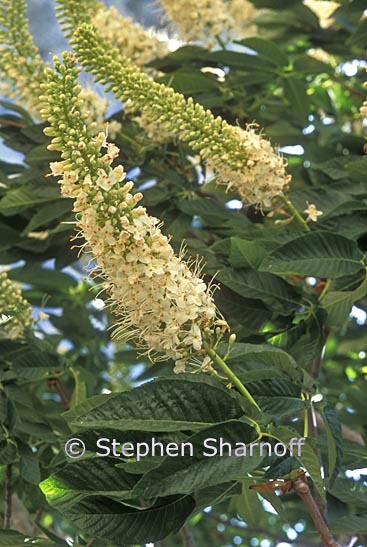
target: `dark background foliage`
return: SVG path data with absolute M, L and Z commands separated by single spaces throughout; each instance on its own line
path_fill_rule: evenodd
M 333 25 L 322 29 L 316 16 L 300 2 L 256 0 L 255 6 L 269 9 L 258 21 L 261 38 L 242 40 L 237 51 L 223 50 L 211 52 L 198 46 L 185 46 L 152 64 L 163 72 L 162 81 L 240 126 L 255 120 L 287 157 L 292 178 L 290 197 L 301 212 L 309 201 L 324 212 L 308 235 L 295 223 L 274 222 L 274 217 L 239 203 L 236 194 L 227 194 L 216 184 L 201 185 L 202 174 L 189 159 L 190 149 L 177 142 L 156 145 L 128 115 L 115 141 L 121 149 L 121 161 L 144 194 L 144 204 L 150 213 L 165 221 L 164 230 L 178 251 L 184 237 L 190 254 L 204 255 L 207 280 L 216 273 L 222 289 L 216 292 L 216 301 L 238 338 L 229 362 L 275 425 L 291 427 L 302 437 L 304 412 L 310 405 L 300 393 L 315 396 L 314 407 L 319 423 L 316 431 L 310 426 L 312 458 L 305 465 L 317 490 L 319 455 L 326 479 L 329 527 L 344 545 L 355 535 L 355 547 L 365 546 L 367 534 L 366 451 L 366 272 L 360 260 L 366 251 L 366 176 L 365 139 L 359 108 L 364 100 L 366 19 L 360 21 L 365 2 L 341 0 Z M 90 444 L 101 431 L 148 440 L 153 432 L 165 439 L 182 440 L 195 433 L 189 425 L 163 430 L 158 415 L 153 429 L 126 422 L 129 408 L 143 409 L 150 397 L 136 389 L 128 406 L 124 406 L 125 391 L 158 376 L 157 386 L 167 394 L 167 408 L 174 414 L 177 401 L 172 385 L 179 382 L 187 413 L 183 420 L 189 421 L 189 394 L 196 393 L 208 406 L 216 388 L 224 406 L 234 404 L 226 391 L 204 374 L 196 380 L 173 377 L 171 364 L 159 363 L 153 367 L 130 346 L 113 345 L 109 340 L 110 317 L 103 308 L 96 287 L 85 278 L 86 259 L 79 260 L 69 241 L 73 233 L 71 201 L 60 197 L 57 183 L 46 176 L 49 162 L 59 156 L 46 150 L 47 138 L 22 108 L 3 103 L 1 134 L 6 146 L 22 155 L 22 163 L 0 162 L 0 264 L 13 266 L 8 276 L 24 284 L 24 295 L 34 307 L 49 314 L 23 342 L 0 339 L 0 463 L 4 491 L 7 470 L 11 464 L 14 516 L 24 523 L 13 527 L 27 534 L 47 537 L 36 545 L 67 545 L 67 537 L 84 546 L 93 534 L 93 526 L 84 515 L 97 514 L 101 504 L 115 512 L 118 499 L 127 503 L 104 537 L 125 542 L 143 545 L 158 535 L 159 526 L 168 525 L 163 535 L 176 531 L 191 514 L 183 533 L 192 535 L 197 545 L 246 545 L 266 547 L 290 545 L 318 545 L 318 537 L 303 505 L 293 492 L 283 497 L 256 493 L 247 487 L 255 480 L 293 476 L 302 463 L 291 457 L 269 459 L 241 481 L 217 459 L 219 483 L 208 480 L 214 470 L 204 468 L 195 487 L 180 475 L 180 468 L 165 469 L 165 462 L 145 460 L 141 465 L 124 462 L 118 470 L 112 462 L 99 471 L 93 459 L 65 467 L 64 442 L 76 431 Z M 78 432 L 78 418 L 88 407 L 73 408 L 93 395 L 122 392 L 117 400 L 106 398 L 106 410 L 98 425 Z M 0 545 L 24 545 L 22 534 L 0 532 Z M 150 505 L 139 488 L 135 497 L 124 495 L 144 473 Z M 174 533 L 155 544 L 170 547 L 182 544 L 182 536 Z M 47 501 L 38 484 L 57 472 L 64 490 L 58 490 L 57 476 L 49 480 Z M 310 48 L 325 50 L 325 63 L 309 55 Z M 136 515 L 138 505 L 152 507 L 153 515 Z M 218 78 L 216 73 L 201 70 L 206 66 L 226 72 L 226 78 Z M 36 231 L 48 232 L 43 240 L 28 236 Z M 93 545 L 101 547 L 113 544 L 99 538 Z M 234 424 L 226 434 L 240 438 Z M 98 472 L 104 476 L 104 484 L 97 490 Z M 120 495 L 110 495 L 118 480 Z M 287 218 L 276 213 L 275 220 Z

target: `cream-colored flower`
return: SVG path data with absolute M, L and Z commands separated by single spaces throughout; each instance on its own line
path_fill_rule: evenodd
M 153 81 L 128 59 L 124 57 L 104 39 L 100 37 L 95 29 L 83 24 L 76 32 L 73 41 L 79 59 L 87 69 L 98 75 L 98 80 L 108 85 L 118 98 L 124 101 L 130 100 L 131 107 L 149 116 L 149 120 L 162 131 L 187 143 L 194 152 L 198 152 L 207 165 L 217 176 L 217 181 L 226 185 L 239 193 L 243 201 L 267 207 L 271 204 L 272 198 L 282 195 L 290 180 L 290 176 L 285 173 L 285 161 L 273 148 L 270 143 L 258 132 L 253 124 L 244 129 L 229 124 L 219 116 L 215 118 L 210 110 L 206 110 L 191 98 L 186 99 L 183 95 L 164 85 Z
M 45 71 L 48 65 L 44 63 L 29 31 L 26 15 L 27 7 L 25 0 L 0 0 L 0 74 L 1 78 L 0 93 L 11 99 L 15 99 L 18 103 L 26 108 L 30 115 L 37 119 L 41 118 L 40 111 L 43 105 L 40 99 L 41 91 L 41 85 L 45 80 Z M 106 120 L 108 104 L 108 100 L 100 96 L 92 88 L 88 87 L 82 90 L 83 107 L 89 123 L 95 122 L 95 132 L 104 131 L 107 125 Z M 111 121 L 108 126 L 109 136 L 113 139 L 122 126 L 117 121 Z
M 39 98 L 40 84 L 43 80 L 44 64 L 29 32 L 26 16 L 27 7 L 25 0 L 1 0 L 0 5 L 0 72 L 1 80 L 0 93 L 11 99 L 15 99 L 19 104 L 25 107 L 32 116 L 39 118 L 40 103 Z
M 21 290 L 9 279 L 7 274 L 4 272 L 0 274 L 0 334 L 3 330 L 10 339 L 17 339 L 23 337 L 25 332 L 32 324 L 33 318 L 32 320 L 31 308 L 27 301 L 22 296 Z
M 304 0 L 303 2 L 310 10 L 314 12 L 319 19 L 321 27 L 326 28 L 332 25 L 334 20 L 332 16 L 336 9 L 340 7 L 340 3 L 334 1 L 322 0 Z
M 164 9 L 168 19 L 178 28 L 179 34 L 184 40 L 193 41 L 201 41 L 210 46 L 215 45 L 215 37 L 220 36 L 227 40 L 233 37 L 239 37 L 243 38 L 256 35 L 257 29 L 253 22 L 254 19 L 258 13 L 252 3 L 246 0 L 159 0 Z
M 309 204 L 307 201 L 307 205 L 308 207 L 302 212 L 307 215 L 306 222 L 311 222 L 309 221 L 317 222 L 318 217 L 322 215 L 324 213 L 321 211 L 317 210 L 316 205 L 314 204 Z
M 291 179 L 290 175 L 285 175 L 285 167 L 286 163 L 281 155 L 274 153 L 271 143 L 256 132 L 256 125 L 250 124 L 244 129 L 238 128 L 234 128 L 232 132 L 232 136 L 238 139 L 247 157 L 242 170 L 236 170 L 226 165 L 225 158 L 222 157 L 222 162 L 214 161 L 208 158 L 207 165 L 216 173 L 219 183 L 227 184 L 227 191 L 233 188 L 239 195 L 244 202 L 260 204 L 266 207 L 271 206 L 272 200 L 277 196 L 281 197 L 285 187 Z
M 163 56 L 168 53 L 168 48 L 167 43 L 159 40 L 155 35 L 152 29 L 148 30 L 144 29 L 141 25 L 135 22 L 129 17 L 123 17 L 115 7 L 106 8 L 103 4 L 93 13 L 91 13 L 91 22 L 102 36 L 110 42 L 125 56 L 130 58 L 139 66 L 143 66 L 155 59 Z
M 45 88 L 48 107 L 42 113 L 50 121 L 53 137 L 51 148 L 61 150 L 63 159 L 59 165 L 51 163 L 52 173 L 62 177 L 60 182 L 63 195 L 74 198 L 74 210 L 77 214 L 79 232 L 85 239 L 87 249 L 93 253 L 98 265 L 98 274 L 105 278 L 104 288 L 109 295 L 109 304 L 116 318 L 113 336 L 117 339 L 132 339 L 152 357 L 156 355 L 179 362 L 177 370 L 183 370 L 185 363 L 197 357 L 203 349 L 203 333 L 206 328 L 214 328 L 217 312 L 210 290 L 199 276 L 199 266 L 187 264 L 182 257 L 175 254 L 167 236 L 162 233 L 160 220 L 149 215 L 144 207 L 138 205 L 143 196 L 140 192 L 132 194 L 134 183 L 125 181 L 125 173 L 121 165 L 112 168 L 111 163 L 117 158 L 119 151 L 115 145 L 108 143 L 106 134 L 99 134 L 94 138 L 86 122 L 86 116 L 80 109 L 80 87 L 76 86 L 77 71 L 73 55 L 68 53 L 63 55 L 66 67 L 55 60 L 55 71 L 48 71 L 49 84 Z M 67 119 L 64 113 L 71 111 L 75 114 Z M 69 78 L 64 78 L 65 70 Z

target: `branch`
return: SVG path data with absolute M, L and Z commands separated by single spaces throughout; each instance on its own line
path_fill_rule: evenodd
M 12 528 L 24 534 L 29 536 L 36 535 L 36 527 L 33 525 L 31 516 L 28 511 L 23 505 L 19 498 L 16 494 L 12 494 Z
M 4 529 L 9 529 L 10 527 L 12 507 L 12 494 L 11 490 L 12 472 L 12 464 L 7 464 L 5 472 L 5 496 L 4 503 L 5 507 L 4 514 Z
M 186 547 L 195 547 L 195 543 L 192 535 L 188 527 L 186 526 L 184 526 L 181 530 L 181 534 L 183 542 L 183 546 Z
M 311 494 L 308 484 L 301 477 L 294 480 L 293 485 L 294 490 L 302 500 L 306 507 L 312 519 L 319 534 L 324 547 L 340 547 L 334 539 L 314 499 Z
M 63 385 L 61 381 L 58 377 L 52 377 L 54 378 L 49 378 L 47 381 L 49 387 L 51 388 L 53 387 L 58 394 L 60 398 L 62 406 L 64 410 L 64 411 L 69 410 L 70 404 L 70 398 Z
M 92 547 L 92 546 L 95 542 L 97 538 L 95 537 L 93 537 L 86 545 L 86 547 Z

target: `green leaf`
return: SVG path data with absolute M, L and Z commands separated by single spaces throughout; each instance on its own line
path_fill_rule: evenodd
M 305 409 L 305 404 L 303 400 L 292 397 L 285 397 L 279 396 L 267 397 L 257 396 L 256 401 L 264 412 L 265 412 L 271 416 L 279 418 L 279 417 L 288 416 L 295 414 Z M 247 384 L 247 387 L 252 395 L 251 386 Z
M 15 113 L 20 114 L 21 118 L 23 118 L 24 122 L 28 125 L 34 126 L 34 121 L 26 110 L 13 102 L 1 100 L 0 103 L 1 106 L 10 111 L 17 112 Z
M 99 537 L 113 542 L 117 545 L 133 545 L 151 543 L 161 540 L 171 533 L 175 533 L 180 529 L 195 507 L 194 499 L 189 496 L 162 499 L 156 506 L 145 509 L 135 509 L 104 497 L 87 498 L 76 504 L 65 513 L 68 519 L 78 528 L 82 530 L 86 535 Z
M 15 463 L 19 458 L 18 453 L 17 446 L 14 441 L 10 440 L 4 440 L 0 441 L 0 465 L 6 465 Z
M 133 495 L 149 497 L 177 494 L 188 494 L 196 490 L 209 487 L 229 480 L 242 478 L 245 474 L 258 466 L 264 457 L 256 453 L 249 457 L 235 455 L 236 443 L 247 444 L 256 439 L 256 432 L 254 428 L 245 423 L 237 421 L 229 421 L 211 427 L 201 431 L 188 438 L 184 443 L 191 443 L 191 446 L 186 444 L 184 456 L 172 457 L 167 456 L 161 464 L 143 476 L 134 489 Z M 221 442 L 231 443 L 232 448 L 232 454 L 228 455 L 227 449 L 222 447 Z M 237 448 L 241 449 L 244 447 L 238 445 Z
M 26 156 L 25 162 L 30 165 L 37 163 L 48 163 L 54 161 L 60 160 L 60 153 L 56 151 L 52 151 L 48 150 L 46 144 L 40 144 L 32 149 Z
M 367 513 L 362 515 L 350 515 L 342 517 L 335 521 L 330 522 L 330 526 L 331 530 L 335 533 L 348 534 L 352 535 L 359 534 L 367 534 Z
M 326 232 L 319 232 L 317 233 L 310 233 L 297 238 L 279 247 L 265 258 L 260 266 L 260 270 L 266 272 L 271 272 L 278 275 L 291 275 L 312 276 L 332 279 L 355 273 L 361 269 L 363 256 L 356 243 L 342 236 Z
M 253 241 L 244 240 L 237 237 L 230 237 L 230 259 L 231 263 L 234 268 L 249 268 L 256 269 L 261 263 L 267 253 L 265 249 L 257 242 Z
M 19 268 L 15 268 L 9 271 L 9 276 L 12 280 L 33 285 L 33 286 L 42 288 L 45 292 L 55 290 L 59 292 L 68 291 L 71 287 L 75 287 L 78 283 L 75 278 L 65 273 L 51 269 L 42 268 L 42 266 L 36 263 L 31 263 Z
M 248 38 L 237 42 L 244 46 L 254 50 L 258 53 L 259 57 L 265 59 L 275 65 L 279 67 L 286 66 L 289 64 L 289 60 L 287 56 L 284 52 L 275 42 L 261 38 L 255 37 L 253 38 Z
M 159 79 L 159 81 L 175 89 L 176 92 L 182 93 L 188 95 L 193 95 L 199 93 L 203 93 L 216 92 L 218 85 L 216 79 L 211 75 L 205 74 L 201 72 L 193 72 L 191 68 L 181 68 L 172 73 L 170 73 Z
M 284 281 L 279 279 L 276 275 L 252 270 L 248 270 L 234 271 L 228 268 L 222 268 L 218 274 L 217 279 L 233 291 L 246 298 L 258 299 L 262 301 L 279 313 L 284 314 L 288 314 L 297 307 L 298 301 L 294 289 Z M 261 268 L 264 262 L 263 260 Z
M 97 457 L 74 462 L 67 465 L 62 469 L 53 474 L 41 483 L 40 487 L 42 491 L 51 505 L 61 511 L 65 511 L 69 509 L 76 503 L 89 496 L 105 496 L 119 498 L 129 497 L 130 492 L 133 488 L 137 481 L 137 476 L 116 468 L 117 459 L 105 457 Z
M 24 378 L 36 378 L 50 371 L 59 371 L 64 368 L 62 357 L 56 353 L 51 352 L 48 347 L 40 341 L 34 342 L 31 344 L 10 344 L 6 341 L 0 341 L 0 349 L 3 349 L 2 357 L 12 363 L 12 367 L 16 371 L 18 375 Z
M 355 505 L 359 507 L 365 507 L 367 504 L 367 489 L 364 482 L 364 477 L 363 477 L 358 481 L 352 479 L 342 478 L 337 478 L 334 483 L 333 486 L 328 488 L 329 493 L 344 503 L 349 504 Z
M 254 490 L 250 489 L 250 485 L 254 484 L 254 480 L 246 478 L 242 480 L 242 491 L 240 495 L 236 496 L 236 508 L 238 513 L 242 520 L 246 522 L 248 526 L 252 527 L 256 527 L 258 523 L 259 517 L 263 510 L 261 502 L 257 494 Z
M 240 417 L 242 413 L 240 406 L 234 396 L 224 387 L 215 387 L 207 382 L 190 379 L 163 379 L 145 384 L 128 392 L 119 393 L 103 397 L 99 397 L 95 407 L 91 409 L 88 405 L 88 400 L 64 415 L 73 428 L 110 428 L 122 430 L 165 431 L 199 430 L 213 423 Z
M 75 385 L 74 389 L 70 403 L 71 408 L 81 403 L 87 399 L 87 375 L 83 369 L 69 368 L 74 378 Z
M 19 235 L 18 231 L 17 231 L 3 223 L 4 222 L 0 222 L 0 230 L 1 236 L 0 247 L 0 251 L 3 251 L 8 249 L 12 247 L 17 243 L 19 239 Z
M 8 415 L 8 399 L 6 394 L 5 392 L 1 387 L 0 392 L 0 423 L 5 423 L 6 420 Z
M 0 213 L 6 216 L 11 216 L 28 208 L 39 204 L 60 198 L 58 189 L 51 185 L 47 186 L 44 182 L 38 186 L 34 184 L 26 187 L 17 188 L 13 190 L 9 190 L 6 194 L 0 201 Z
M 365 272 L 364 279 L 360 285 L 352 291 L 336 291 L 330 290 L 327 292 L 322 300 L 322 304 L 328 313 L 327 321 L 330 326 L 338 326 L 343 324 L 349 316 L 353 304 L 367 296 L 367 278 Z
M 310 99 L 307 93 L 307 85 L 302 81 L 293 77 L 288 76 L 283 78 L 284 86 L 284 93 L 289 102 L 290 110 L 289 115 L 297 121 L 302 126 L 306 124 L 310 108 Z
M 18 439 L 17 443 L 20 456 L 20 465 L 19 467 L 21 476 L 28 482 L 33 484 L 38 485 L 41 479 L 39 461 L 38 457 L 27 444 L 22 441 Z
M 343 452 L 343 443 L 341 425 L 335 410 L 329 405 L 321 412 L 321 415 L 325 425 L 327 438 L 328 460 L 328 465 L 329 485 L 332 485 L 340 470 L 342 462 Z
M 267 366 L 272 366 L 277 369 L 286 373 L 297 383 L 301 382 L 303 372 L 297 364 L 293 357 L 284 351 L 274 346 L 263 344 L 251 344 L 237 343 L 233 345 L 231 353 L 227 360 L 228 365 L 238 365 L 236 372 L 242 373 L 242 368 L 253 368 L 258 369 L 260 364 Z M 243 371 L 244 377 L 247 372 Z
M 71 211 L 72 203 L 70 199 L 62 199 L 56 202 L 50 203 L 41 207 L 32 218 L 23 231 L 21 235 L 25 235 L 34 230 L 42 226 L 47 226 L 50 222 L 61 219 L 67 213 Z

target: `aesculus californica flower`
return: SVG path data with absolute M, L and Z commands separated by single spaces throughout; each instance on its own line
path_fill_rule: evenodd
M 318 210 L 315 204 L 309 204 L 307 201 L 307 208 L 302 212 L 307 215 L 306 222 L 317 222 L 318 217 L 324 214 L 323 213 L 322 211 Z
M 83 112 L 77 77 L 79 70 L 71 53 L 63 53 L 64 65 L 55 58 L 55 69 L 47 71 L 48 83 L 43 86 L 45 94 L 43 99 L 48 106 L 41 112 L 51 125 L 44 132 L 53 138 L 48 148 L 62 152 L 62 161 L 51 164 L 52 175 L 61 177 L 60 183 L 63 195 L 73 198 L 79 233 L 85 240 L 85 246 L 95 257 L 98 274 L 104 277 L 104 288 L 109 294 L 109 303 L 116 316 L 114 335 L 116 339 L 133 339 L 137 346 L 143 348 L 153 357 L 158 354 L 163 359 L 172 358 L 176 363 L 176 371 L 183 371 L 186 363 L 204 356 L 203 343 L 204 333 L 214 329 L 217 312 L 210 289 L 199 276 L 198 266 L 192 268 L 174 253 L 167 236 L 162 233 L 160 221 L 147 214 L 146 209 L 138 204 L 142 197 L 141 193 L 132 193 L 134 183 L 125 181 L 125 174 L 122 164 L 112 168 L 112 162 L 119 156 L 119 149 L 113 144 L 108 143 L 104 133 L 94 136 Z
M 33 322 L 30 305 L 22 296 L 21 290 L 11 281 L 6 273 L 2 272 L 0 275 L 0 337 L 2 336 L 1 331 L 5 332 L 6 336 L 12 339 L 17 339 L 22 337 Z
M 215 37 L 220 36 L 222 39 L 227 40 L 234 36 L 243 38 L 256 35 L 257 29 L 253 21 L 258 13 L 253 4 L 247 0 L 160 0 L 160 3 L 164 9 L 168 19 L 173 22 L 178 29 L 180 37 L 189 41 L 201 41 L 211 46 L 215 45 Z
M 138 23 L 134 22 L 130 17 L 124 17 L 114 6 L 108 7 L 103 3 L 95 0 L 57 0 L 58 5 L 56 9 L 62 27 L 65 32 L 66 36 L 71 36 L 77 26 L 83 22 L 93 24 L 101 35 L 112 44 L 124 55 L 132 59 L 137 65 L 142 66 L 168 53 L 168 49 L 167 44 L 156 37 L 151 29 L 147 30 Z
M 285 170 L 285 161 L 262 135 L 256 132 L 253 124 L 244 129 L 229 124 L 219 116 L 216 119 L 210 110 L 206 110 L 191 98 L 187 99 L 166 85 L 158 83 L 151 79 L 100 35 L 94 27 L 84 24 L 75 33 L 72 43 L 82 64 L 95 75 L 95 79 L 106 85 L 108 90 L 112 90 L 116 97 L 124 101 L 129 100 L 131 107 L 149 114 L 150 121 L 155 123 L 168 133 L 188 143 L 191 148 L 198 153 L 217 176 L 217 181 L 235 189 L 244 201 L 267 207 L 271 205 L 272 199 L 277 196 L 281 196 L 290 179 Z
M 28 110 L 31 115 L 38 117 L 41 105 L 39 99 L 40 85 L 44 77 L 44 64 L 29 32 L 26 16 L 27 7 L 25 0 L 0 0 L 0 93 L 9 98 L 14 99 Z
M 27 6 L 25 0 L 0 0 L 0 93 L 10 99 L 16 99 L 34 118 L 41 119 L 40 111 L 42 104 L 39 98 L 41 91 L 41 85 L 45 80 L 45 70 L 48 65 L 44 63 L 29 31 L 26 15 Z M 88 87 L 82 90 L 85 110 L 88 114 L 89 120 L 95 122 L 95 132 L 105 130 L 108 101 L 95 92 L 92 88 Z M 118 122 L 112 121 L 109 125 L 109 133 L 112 139 L 121 126 Z

